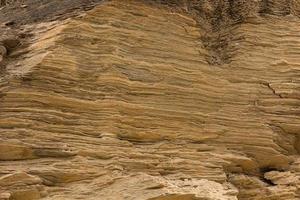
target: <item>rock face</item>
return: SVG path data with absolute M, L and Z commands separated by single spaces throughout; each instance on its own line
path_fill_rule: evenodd
M 38 199 L 167 200 L 300 200 L 300 5 L 299 0 L 289 1 L 271 0 L 243 1 L 215 0 L 167 1 L 118 0 L 110 1 L 43 1 L 39 4 L 33 0 L 12 4 L 1 8 L 0 20 L 2 32 L 0 50 L 1 73 L 0 84 L 0 199 L 29 200 Z M 12 10 L 19 11 L 10 17 Z

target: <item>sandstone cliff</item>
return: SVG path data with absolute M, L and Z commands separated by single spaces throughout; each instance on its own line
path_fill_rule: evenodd
M 294 0 L 143 0 L 115 0 L 111 1 L 91 0 L 28 0 L 24 1 L 3 1 L 0 12 L 0 199 L 19 200 L 45 199 L 136 200 L 298 200 L 300 196 L 300 0 Z

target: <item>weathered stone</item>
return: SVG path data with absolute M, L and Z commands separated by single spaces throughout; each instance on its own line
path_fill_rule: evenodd
M 23 160 L 30 159 L 34 158 L 34 155 L 32 153 L 32 149 L 29 147 L 24 145 L 11 143 L 2 141 L 0 143 L 0 160 L 4 161 L 11 160 Z
M 21 184 L 29 185 L 40 184 L 42 182 L 40 178 L 32 176 L 28 174 L 23 172 L 18 172 L 20 173 L 11 174 L 0 177 L 0 186 L 11 186 Z
M 229 200 L 294 200 L 300 198 L 299 116 L 300 94 L 300 35 L 300 4 L 296 1 L 248 1 L 210 0 L 200 1 L 178 0 L 149 1 L 137 0 L 116 0 L 103 2 L 99 0 L 56 0 L 37 3 L 32 0 L 27 0 L 25 9 L 20 2 L 2 7 L 0 14 L 0 41 L 5 41 L 5 50 L 0 48 L 0 56 L 5 56 L 5 62 L 1 62 L 0 81 L 0 199 L 26 200 L 43 198 L 50 199 L 159 200 L 184 199 Z
M 296 185 L 300 183 L 300 179 L 294 174 L 290 172 L 285 172 L 271 171 L 264 174 L 264 178 L 271 181 L 273 184 L 280 185 Z

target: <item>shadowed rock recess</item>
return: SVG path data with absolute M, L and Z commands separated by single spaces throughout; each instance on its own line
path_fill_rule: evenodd
M 89 0 L 25 0 L 21 1 L 1 1 L 0 18 L 0 200 L 71 200 L 76 199 L 95 200 L 300 200 L 300 0 L 115 0 L 111 1 Z

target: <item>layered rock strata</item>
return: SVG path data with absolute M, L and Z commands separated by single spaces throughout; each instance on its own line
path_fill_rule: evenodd
M 116 0 L 105 2 L 79 16 L 57 21 L 36 23 L 22 26 L 22 35 L 30 36 L 20 44 L 20 37 L 3 39 L 0 83 L 0 199 L 98 199 L 163 200 L 180 199 L 185 200 L 198 199 L 221 200 L 294 200 L 300 198 L 300 146 L 300 35 L 299 4 L 296 0 L 287 5 L 281 1 L 256 1 L 250 5 L 242 1 L 238 3 L 207 1 L 203 5 L 196 1 L 160 2 L 126 1 Z

